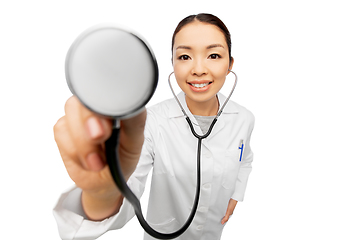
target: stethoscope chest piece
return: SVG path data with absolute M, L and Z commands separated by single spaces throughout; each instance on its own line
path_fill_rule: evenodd
M 114 118 L 123 118 L 132 116 L 140 111 L 150 99 L 154 92 L 158 81 L 158 69 L 156 60 L 152 51 L 147 43 L 137 35 L 123 28 L 110 24 L 103 24 L 88 29 L 81 34 L 70 47 L 66 59 L 65 69 L 67 82 L 71 90 L 87 108 L 101 115 Z

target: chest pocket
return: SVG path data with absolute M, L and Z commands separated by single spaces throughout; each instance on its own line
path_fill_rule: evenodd
M 223 176 L 222 182 L 222 186 L 227 189 L 231 189 L 235 187 L 235 185 L 239 170 L 240 166 L 240 160 L 239 162 L 241 150 L 237 149 L 235 150 L 227 150 L 225 154 Z
M 181 227 L 179 223 L 175 218 L 171 218 L 171 219 L 164 221 L 165 222 L 154 224 L 156 223 L 150 223 L 149 221 L 150 226 L 155 230 L 161 232 L 174 232 L 178 230 Z

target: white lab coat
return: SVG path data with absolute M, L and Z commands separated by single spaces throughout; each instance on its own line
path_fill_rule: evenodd
M 136 170 L 128 180 L 128 184 L 132 191 L 140 198 L 144 190 L 148 172 L 153 168 L 149 201 L 147 215 L 147 221 L 157 230 L 161 232 L 172 232 L 180 228 L 185 222 L 191 210 L 196 188 L 196 166 L 197 140 L 192 134 L 182 112 L 174 99 L 170 99 L 149 108 L 147 118 L 145 132 L 145 139 L 140 160 Z M 229 101 L 208 138 L 202 141 L 202 183 L 199 204 L 195 217 L 187 231 L 181 236 L 175 239 L 188 240 L 211 240 L 220 239 L 223 228 L 221 220 L 225 215 L 230 197 L 238 201 L 243 200 L 248 178 L 251 171 L 251 163 L 253 159 L 253 154 L 250 148 L 250 138 L 254 123 L 254 117 L 252 113 L 243 107 L 233 102 Z M 80 202 L 81 190 L 76 187 L 62 195 L 54 209 L 54 213 L 62 239 L 95 239 L 107 231 L 123 227 L 134 215 L 133 209 L 129 202 L 125 200 L 118 214 L 100 222 L 88 221 L 84 215 Z M 180 101 L 191 120 L 197 133 L 202 134 L 201 130 L 186 104 L 184 92 L 178 95 Z M 221 107 L 226 98 L 219 92 L 218 97 Z M 242 139 L 244 144 L 244 149 L 241 162 L 240 157 L 241 151 L 239 147 Z M 154 239 L 145 233 L 144 240 L 150 240 Z

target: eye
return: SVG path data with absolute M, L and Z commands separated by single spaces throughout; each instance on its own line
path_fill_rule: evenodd
M 218 59 L 222 57 L 218 54 L 211 54 L 209 57 L 209 59 Z
M 182 55 L 177 58 L 180 60 L 188 60 L 191 58 L 187 55 Z

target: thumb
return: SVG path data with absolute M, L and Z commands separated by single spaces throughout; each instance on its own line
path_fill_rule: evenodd
M 227 210 L 225 215 L 221 221 L 221 223 L 222 225 L 226 223 L 229 219 L 232 214 L 233 214 L 235 207 L 237 203 L 237 201 L 232 199 L 231 198 L 228 204 Z
M 222 226 L 223 225 L 229 220 L 230 214 L 228 214 L 228 211 L 221 221 Z
M 229 219 L 231 215 L 233 212 L 231 209 L 230 205 L 232 204 L 229 203 L 227 210 L 225 215 L 221 221 L 221 223 L 222 225 L 226 223 Z

